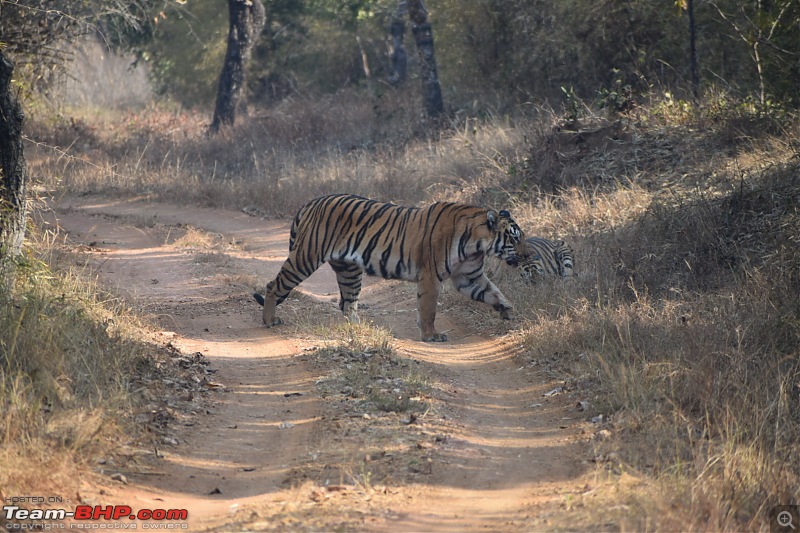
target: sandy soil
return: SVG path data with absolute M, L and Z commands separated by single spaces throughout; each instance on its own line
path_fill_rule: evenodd
M 84 485 L 81 496 L 87 501 L 121 503 L 141 508 L 188 509 L 191 530 L 327 530 L 332 528 L 373 531 L 509 531 L 549 529 L 552 518 L 564 512 L 571 495 L 586 491 L 585 424 L 568 394 L 543 396 L 559 385 L 535 367 L 524 367 L 509 336 L 476 333 L 467 315 L 440 308 L 436 326 L 455 340 L 442 345 L 418 342 L 413 285 L 369 279 L 362 295 L 362 319 L 391 330 L 397 354 L 415 361 L 416 370 L 434 384 L 435 409 L 411 424 L 399 414 L 358 418 L 340 411 L 347 398 L 322 398 L 316 386 L 331 369 L 314 356 L 316 341 L 289 325 L 266 330 L 261 323 L 261 311 L 249 293 L 275 275 L 286 256 L 289 221 L 269 220 L 231 211 L 89 196 L 63 199 L 53 205 L 54 216 L 71 241 L 86 246 L 101 282 L 122 294 L 159 325 L 158 339 L 190 355 L 201 351 L 215 371 L 213 381 L 225 386 L 208 394 L 201 413 L 169 427 L 177 445 L 163 445 L 149 461 L 126 471 L 128 484 Z M 326 307 L 335 316 L 336 281 L 330 268 L 325 266 L 300 286 L 301 299 L 291 304 L 301 311 L 307 303 Z M 174 241 L 189 225 L 211 233 L 217 245 L 203 252 Z

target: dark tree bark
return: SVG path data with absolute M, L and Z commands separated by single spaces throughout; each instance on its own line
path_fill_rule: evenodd
M 10 85 L 14 68 L 13 64 L 7 60 L 0 49 L 0 281 L 5 282 L 9 260 L 20 254 L 25 234 L 25 228 L 27 217 L 27 174 L 22 143 L 22 131 L 24 120 L 24 113 Z
M 420 61 L 420 70 L 422 81 L 423 97 L 426 111 L 429 117 L 434 118 L 439 116 L 443 112 L 444 107 L 435 58 L 433 34 L 426 10 L 422 0 L 408 0 L 408 8 L 411 25 Z
M 226 54 L 219 81 L 218 89 L 213 120 L 210 129 L 210 133 L 216 133 L 223 124 L 230 125 L 234 123 L 236 111 L 245 83 L 246 73 L 246 66 L 255 43 L 263 28 L 266 20 L 265 10 L 261 0 L 228 0 L 229 14 L 229 30 Z
M 389 84 L 395 87 L 399 86 L 404 83 L 407 75 L 407 54 L 404 43 L 405 31 L 406 28 L 404 20 L 407 10 L 406 0 L 399 0 L 395 17 L 391 21 L 389 30 L 391 42 L 389 46 L 389 55 L 391 67 L 391 72 L 387 80 Z
M 699 80 L 697 56 L 696 45 L 696 28 L 695 21 L 694 0 L 688 0 L 687 7 L 689 21 L 690 37 L 690 61 L 691 73 L 692 93 L 695 100 L 699 99 Z

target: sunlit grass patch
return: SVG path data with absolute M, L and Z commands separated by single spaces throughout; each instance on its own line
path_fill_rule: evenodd
M 392 346 L 392 336 L 388 330 L 367 324 L 344 323 L 319 330 L 324 343 L 315 353 L 315 359 L 332 370 L 329 376 L 319 383 L 323 395 L 340 395 L 352 400 L 356 400 L 364 411 L 403 412 L 423 412 L 427 406 L 424 396 L 430 392 L 430 385 L 426 377 L 416 370 L 416 363 L 412 360 L 399 356 Z

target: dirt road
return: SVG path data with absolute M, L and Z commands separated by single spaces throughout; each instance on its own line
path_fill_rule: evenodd
M 362 294 L 362 319 L 391 330 L 397 354 L 413 362 L 414 372 L 431 384 L 431 408 L 414 421 L 400 413 L 354 416 L 341 407 L 355 404 L 345 395 L 322 395 L 318 390 L 337 362 L 320 360 L 313 349 L 320 341 L 290 324 L 266 330 L 249 291 L 273 277 L 286 257 L 289 221 L 274 221 L 229 211 L 87 196 L 63 199 L 53 205 L 55 217 L 72 242 L 86 245 L 101 282 L 125 296 L 160 327 L 156 337 L 190 355 L 201 351 L 215 371 L 212 380 L 222 386 L 203 399 L 208 405 L 190 402 L 195 415 L 170 425 L 171 438 L 154 453 L 151 462 L 125 472 L 129 484 L 82 488 L 85 499 L 153 508 L 187 508 L 192 530 L 326 530 L 334 528 L 374 531 L 511 531 L 547 529 L 551 517 L 561 512 L 570 495 L 583 492 L 586 451 L 581 438 L 582 422 L 569 395 L 543 396 L 560 384 L 517 360 L 511 339 L 474 333 L 468 317 L 442 307 L 436 325 L 456 340 L 442 345 L 418 342 L 413 284 L 369 279 Z M 300 286 L 301 299 L 285 304 L 296 318 L 311 304 L 335 317 L 336 282 L 330 267 L 325 266 Z

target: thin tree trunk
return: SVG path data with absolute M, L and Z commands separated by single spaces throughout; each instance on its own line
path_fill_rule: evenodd
M 772 38 L 779 25 L 782 18 L 792 4 L 790 1 L 784 4 L 781 10 L 771 23 L 769 32 L 765 38 L 763 27 L 755 25 L 748 19 L 751 25 L 755 27 L 756 32 L 754 36 L 745 31 L 741 28 L 727 15 L 722 10 L 717 3 L 711 1 L 711 5 L 715 8 L 722 18 L 730 24 L 742 40 L 752 48 L 752 54 L 759 80 L 759 100 L 762 105 L 766 105 L 766 83 L 763 68 L 763 64 L 759 49 L 762 41 L 772 45 Z M 763 5 L 762 0 L 757 0 L 757 17 L 763 16 Z
M 404 20 L 407 10 L 407 2 L 404 0 L 399 0 L 396 14 L 390 24 L 390 33 L 391 43 L 389 47 L 389 55 L 391 67 L 391 73 L 388 79 L 389 84 L 395 87 L 399 86 L 404 83 L 407 75 L 407 54 L 404 43 L 405 31 L 405 24 Z
M 420 67 L 425 108 L 429 117 L 433 118 L 437 117 L 443 112 L 444 108 L 434 52 L 434 43 L 431 25 L 428 19 L 428 15 L 422 0 L 408 0 L 409 17 L 420 61 Z
M 699 78 L 696 45 L 696 30 L 694 4 L 694 0 L 688 0 L 687 7 L 689 21 L 690 37 L 690 60 L 691 74 L 692 92 L 695 102 L 699 97 Z
M 6 283 L 10 259 L 20 254 L 24 239 L 27 216 L 27 174 L 22 143 L 22 130 L 24 122 L 24 113 L 10 85 L 14 68 L 13 64 L 7 60 L 0 49 L 0 282 Z
M 356 34 L 356 39 L 359 49 L 361 57 L 363 71 L 368 83 L 371 82 L 371 71 L 369 65 L 368 57 L 365 49 L 363 46 L 360 36 Z
M 216 133 L 222 124 L 233 125 L 237 108 L 245 83 L 247 63 L 255 43 L 263 28 L 266 20 L 265 10 L 261 0 L 228 0 L 229 14 L 229 30 L 226 54 L 220 77 L 213 120 L 210 129 L 210 133 Z

